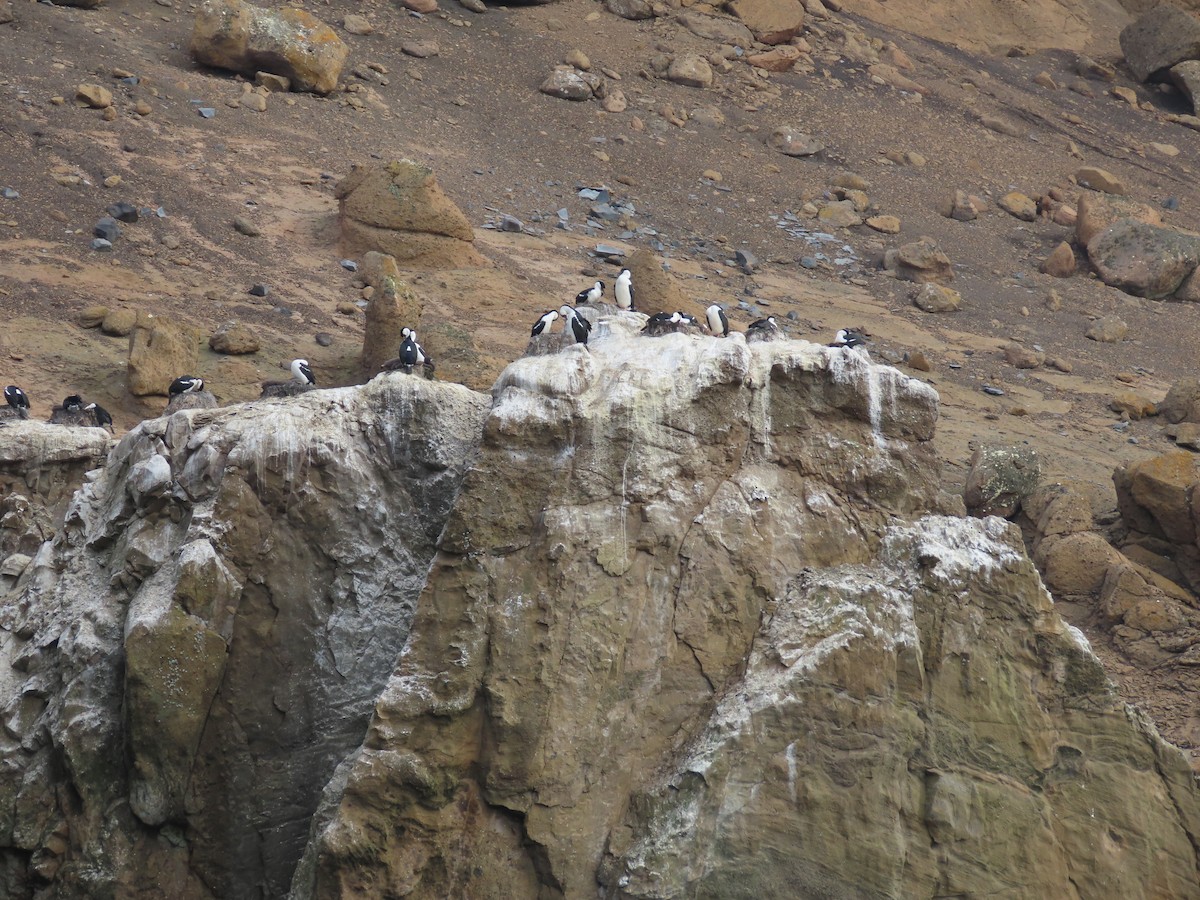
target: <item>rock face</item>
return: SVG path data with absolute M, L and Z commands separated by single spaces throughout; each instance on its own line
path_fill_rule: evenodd
M 1200 59 L 1200 21 L 1192 14 L 1171 3 L 1161 3 L 1124 28 L 1119 36 L 1121 49 L 1131 70 L 1139 80 L 1146 81 L 1185 60 Z
M 393 256 L 400 265 L 439 268 L 458 268 L 485 264 L 473 247 L 474 236 L 470 223 L 454 203 L 443 192 L 430 168 L 411 161 L 403 160 L 387 163 L 357 166 L 336 186 L 343 253 L 350 256 L 376 251 Z
M 638 337 L 643 316 L 597 310 L 590 345 L 520 359 L 504 371 L 490 397 L 396 373 L 353 387 L 157 419 L 129 432 L 71 505 L 62 534 L 30 555 L 0 622 L 0 707 L 5 711 L 0 773 L 0 896 L 13 897 L 305 898 L 887 896 L 982 895 L 1078 896 L 1199 896 L 1200 799 L 1184 758 L 1115 698 L 1087 644 L 1059 619 L 1015 531 L 1000 520 L 946 519 L 932 440 L 938 407 L 934 390 L 856 352 L 783 339 L 748 346 L 742 335 Z
M 327 94 L 335 88 L 349 49 L 334 30 L 307 12 L 294 8 L 264 9 L 236 0 L 205 0 L 198 9 L 189 47 L 193 57 L 203 64 L 252 76 L 260 70 L 288 78 L 292 89 Z
M 1 639 L 7 736 L 0 748 L 0 796 L 7 813 L 0 823 L 0 895 L 15 899 L 33 896 L 18 871 L 27 863 L 63 897 L 129 897 L 151 883 L 159 896 L 248 898 L 285 895 L 321 790 L 345 755 L 361 742 L 369 710 L 395 663 L 439 533 L 478 440 L 488 399 L 463 388 L 393 374 L 356 389 L 317 391 L 291 401 L 185 412 L 144 423 L 121 440 L 100 477 L 75 496 L 60 537 L 40 548 L 9 603 Z
M 1014 890 L 1024 896 L 1094 893 L 1116 882 L 1136 892 L 1149 876 L 1167 893 L 1196 896 L 1197 793 L 1185 761 L 1117 700 L 1085 641 L 1058 618 L 1017 533 L 1002 522 L 915 516 L 937 507 L 936 475 L 928 441 L 937 411 L 929 389 L 859 355 L 786 340 L 747 346 L 738 334 L 722 341 L 676 334 L 656 338 L 654 359 L 610 317 L 596 327 L 590 349 L 518 360 L 498 381 L 481 453 L 445 530 L 401 662 L 379 701 L 365 744 L 329 791 L 292 893 L 297 898 L 388 896 L 597 897 L 910 896 Z M 1163 860 L 1137 872 L 1098 849 L 1105 836 Z M 1123 798 L 1132 784 L 1145 805 L 1135 811 Z

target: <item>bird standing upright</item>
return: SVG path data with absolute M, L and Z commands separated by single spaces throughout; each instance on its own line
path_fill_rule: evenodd
M 542 315 L 535 323 L 532 327 L 531 333 L 531 337 L 535 337 L 546 331 L 559 316 L 558 312 L 554 310 L 549 310 Z
M 621 270 L 614 287 L 614 293 L 617 305 L 620 309 L 628 311 L 636 311 L 635 302 L 635 294 L 632 282 L 632 273 L 628 268 Z
M 591 287 L 580 292 L 575 296 L 576 303 L 586 304 L 595 303 L 603 298 L 605 287 L 605 283 L 601 280 L 597 280 Z
M 709 330 L 712 334 L 727 337 L 730 330 L 728 319 L 722 307 L 718 304 L 713 304 L 706 309 L 706 317 Z
M 291 364 L 290 369 L 294 380 L 300 384 L 315 385 L 315 377 L 306 359 L 295 359 Z
M 558 312 L 564 317 L 564 325 L 570 329 L 575 338 L 576 343 L 587 345 L 591 327 L 590 322 L 568 305 L 563 305 Z

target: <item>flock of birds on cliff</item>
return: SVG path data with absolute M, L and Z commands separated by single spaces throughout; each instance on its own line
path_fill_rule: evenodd
M 564 333 L 569 331 L 577 344 L 587 345 L 592 325 L 576 308 L 603 301 L 606 288 L 605 281 L 598 280 L 575 297 L 576 307 L 565 304 L 542 314 L 532 326 L 531 339 L 549 333 L 554 322 L 562 317 Z M 642 329 L 643 335 L 658 336 L 673 333 L 706 330 L 714 336 L 728 337 L 731 329 L 722 305 L 714 304 L 707 308 L 704 323 L 684 312 L 659 312 L 650 316 Z M 86 403 L 79 394 L 65 397 L 60 407 L 55 408 L 49 421 L 53 424 L 88 425 L 114 430 L 112 416 L 96 402 Z M 404 327 L 397 357 L 383 365 L 384 370 L 413 373 L 420 367 L 426 376 L 432 378 L 434 362 L 420 345 L 415 330 Z M 263 384 L 262 397 L 286 396 L 314 389 L 316 379 L 307 359 L 292 360 L 290 381 L 268 381 Z M 637 312 L 631 270 L 623 269 L 617 277 L 613 291 L 617 309 Z M 184 374 L 169 385 L 170 408 L 178 398 L 203 393 L 206 383 L 199 377 Z M 747 341 L 763 341 L 775 339 L 781 332 L 773 315 L 749 323 L 745 331 Z M 3 392 L 11 414 L 23 419 L 29 418 L 30 403 L 27 394 L 17 385 L 8 385 Z M 852 329 L 842 329 L 837 332 L 831 347 L 859 347 L 866 343 L 865 333 Z

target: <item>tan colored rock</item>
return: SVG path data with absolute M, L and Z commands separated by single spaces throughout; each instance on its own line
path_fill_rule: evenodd
M 913 304 L 924 312 L 933 313 L 951 312 L 956 311 L 961 307 L 962 299 L 961 294 L 957 291 L 939 284 L 927 283 L 914 293 L 912 299 Z
M 693 10 L 684 10 L 676 20 L 689 31 L 703 38 L 746 50 L 752 48 L 755 38 L 748 28 L 739 22 L 724 16 L 706 15 Z
M 167 395 L 170 383 L 180 375 L 194 371 L 198 357 L 196 340 L 191 333 L 163 318 L 152 318 L 139 322 L 130 334 L 127 368 L 128 390 L 135 396 Z
M 602 101 L 603 108 L 608 112 L 613 113 L 617 113 L 625 111 L 628 107 L 628 101 L 623 91 L 619 89 L 610 89 Z
M 800 51 L 796 47 L 785 44 L 768 51 L 747 56 L 745 61 L 752 66 L 774 72 L 782 72 L 789 71 L 799 59 L 801 55 Z
M 825 150 L 825 145 L 810 135 L 790 126 L 781 126 L 774 129 L 765 141 L 767 146 L 785 155 L 796 157 L 805 157 L 815 155 Z
M 977 218 L 980 211 L 969 195 L 961 190 L 957 190 L 939 206 L 939 213 L 943 216 L 961 221 L 970 221 Z
M 103 109 L 111 107 L 113 100 L 112 93 L 105 87 L 95 84 L 80 84 L 76 90 L 76 99 L 92 108 Z
M 1071 246 L 1068 242 L 1063 241 L 1058 244 L 1045 260 L 1039 265 L 1039 271 L 1057 278 L 1068 278 L 1074 275 L 1077 267 L 1074 252 Z
M 1057 90 L 1060 88 L 1050 73 L 1043 70 L 1032 78 L 1033 83 L 1051 90 Z
M 1097 319 L 1091 323 L 1085 333 L 1086 338 L 1103 343 L 1113 343 L 1118 342 L 1124 338 L 1128 331 L 1128 325 L 1116 315 L 1109 315 Z
M 852 200 L 829 202 L 821 208 L 818 214 L 818 219 L 825 227 L 846 228 L 860 225 L 864 222 Z
M 1129 391 L 1117 393 L 1110 401 L 1110 409 L 1132 420 L 1137 420 L 1157 414 L 1157 406 L 1153 401 L 1135 392 Z
M 1193 489 L 1199 479 L 1195 455 L 1181 450 L 1121 466 L 1113 476 L 1122 516 L 1130 526 L 1176 543 L 1190 545 L 1195 543 L 1197 531 L 1192 510 Z
M 1151 225 L 1163 225 L 1163 220 L 1160 212 L 1153 207 L 1125 198 L 1085 191 L 1078 199 L 1077 208 L 1076 241 L 1085 248 L 1094 237 L 1108 228 L 1120 218 L 1129 218 Z
M 1136 296 L 1158 299 L 1171 296 L 1200 264 L 1200 236 L 1175 231 L 1171 229 L 1149 225 L 1130 219 L 1120 219 L 1091 239 L 1087 246 L 1088 257 L 1101 279 L 1109 285 Z
M 364 16 L 355 14 L 349 14 L 343 17 L 343 29 L 348 33 L 358 36 L 365 36 L 374 33 L 374 27 L 370 21 Z
M 878 83 L 890 86 L 902 91 L 906 91 L 921 95 L 926 95 L 930 92 L 926 86 L 902 74 L 896 67 L 883 63 L 878 63 L 868 67 L 868 75 Z
M 1094 595 L 1102 586 L 1109 566 L 1120 560 L 1120 553 L 1098 534 L 1091 530 L 1067 535 L 1049 543 L 1044 556 L 1043 572 L 1047 585 L 1055 595 Z
M 874 230 L 886 234 L 898 234 L 901 230 L 901 222 L 898 217 L 889 215 L 881 215 L 879 216 L 872 216 L 867 218 L 865 224 Z
M 271 72 L 261 71 L 257 71 L 254 76 L 255 84 L 265 88 L 269 91 L 285 93 L 291 90 L 291 82 L 289 78 Z
M 393 255 L 401 265 L 440 268 L 456 268 L 483 265 L 486 261 L 472 248 L 474 233 L 465 216 L 440 188 L 431 169 L 411 161 L 404 160 L 370 165 L 356 165 L 338 185 L 334 194 L 338 198 L 343 255 L 358 256 L 372 250 Z
M 1200 450 L 1200 423 L 1192 422 L 1183 422 L 1177 426 L 1174 438 L 1177 445 L 1193 450 Z
M 647 250 L 639 249 L 629 256 L 625 264 L 631 271 L 633 283 L 636 287 L 636 303 L 638 311 L 651 315 L 658 312 L 674 312 L 678 310 L 686 311 L 690 305 L 685 294 L 678 286 L 673 276 L 664 269 L 660 260 Z
M 1014 343 L 1005 345 L 1003 349 L 1003 354 L 1006 362 L 1019 369 L 1032 369 L 1040 367 L 1045 361 L 1045 353 L 1023 345 Z
M 679 55 L 672 59 L 666 72 L 666 78 L 673 82 L 687 86 L 698 88 L 706 88 L 711 86 L 713 82 L 713 71 L 708 61 L 698 54 L 689 53 Z
M 1006 194 L 997 201 L 997 205 L 1011 215 L 1024 221 L 1033 222 L 1037 217 L 1037 204 L 1028 196 L 1020 192 L 1013 191 Z
M 237 322 L 228 322 L 223 325 L 209 338 L 208 345 L 214 352 L 226 355 L 246 355 L 258 352 L 261 347 L 261 343 L 255 331 L 243 323 Z
M 108 311 L 100 325 L 101 331 L 112 336 L 128 336 L 137 322 L 138 315 L 135 310 L 120 308 Z
M 405 327 L 417 330 L 420 326 L 423 304 L 411 285 L 401 279 L 391 257 L 384 257 L 383 273 L 378 280 L 376 291 L 367 307 L 363 335 L 362 368 L 364 376 L 369 378 L 380 371 L 385 363 L 397 357 L 403 339 L 402 332 Z
M 922 283 L 948 284 L 954 277 L 950 259 L 937 245 L 932 239 L 924 238 L 919 241 L 901 246 L 896 258 L 897 274 L 901 279 Z
M 102 305 L 93 305 L 81 310 L 76 319 L 77 324 L 84 328 L 95 328 L 100 326 L 110 311 L 109 307 Z
M 581 50 L 576 48 L 567 52 L 563 58 L 563 63 L 576 68 L 582 71 L 590 71 L 592 67 L 592 63 L 586 54 Z
M 1036 489 L 1041 477 L 1040 459 L 1036 451 L 1026 446 L 1009 446 L 985 445 L 976 449 L 969 461 L 963 496 L 968 512 L 979 517 L 994 515 L 1010 517 L 1020 509 L 1022 500 Z
M 725 8 L 749 28 L 758 42 L 771 45 L 784 44 L 799 34 L 804 25 L 805 11 L 799 0 L 731 0 Z
M 1122 181 L 1104 169 L 1093 167 L 1084 167 L 1076 170 L 1075 177 L 1080 185 L 1103 193 L 1122 196 L 1128 194 L 1128 189 Z
M 1200 379 L 1190 376 L 1185 376 L 1172 383 L 1166 396 L 1159 405 L 1159 412 L 1169 423 L 1192 422 L 1200 423 Z
M 334 90 L 349 49 L 331 28 L 306 11 L 285 6 L 276 10 L 260 8 L 238 0 L 205 0 L 198 9 L 189 47 L 194 59 L 206 65 L 252 75 L 259 71 L 268 71 L 287 78 L 295 90 L 327 94 Z

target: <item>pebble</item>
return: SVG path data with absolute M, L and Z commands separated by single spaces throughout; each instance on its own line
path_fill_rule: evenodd
M 262 297 L 266 297 L 269 292 L 269 288 L 267 285 L 259 283 L 254 285 L 249 289 L 248 293 L 253 296 Z
M 997 396 L 1004 396 L 1005 392 L 999 388 L 989 385 L 982 386 L 982 391 L 988 395 Z
M 349 259 L 342 259 L 339 263 L 342 268 L 351 272 L 356 272 L 359 268 L 356 261 Z
M 807 269 L 815 269 L 819 267 L 819 262 L 816 258 L 809 256 L 805 256 L 800 258 L 800 265 Z
M 113 98 L 111 93 L 108 89 L 96 84 L 79 84 L 76 91 L 76 99 L 91 108 L 102 109 L 111 107 Z
M 369 35 L 374 31 L 374 27 L 364 16 L 353 14 L 347 14 L 343 20 L 343 27 L 346 32 L 350 34 L 361 36 Z
M 523 222 L 517 218 L 507 214 L 502 214 L 498 224 L 498 230 L 503 232 L 518 233 L 525 231 L 525 226 Z
M 590 71 L 592 67 L 591 61 L 580 49 L 572 49 L 563 56 L 563 63 L 572 66 L 583 71 Z
M 104 239 L 110 247 L 120 234 L 120 229 L 118 223 L 114 218 L 106 216 L 98 220 L 93 229 L 93 234 L 98 238 Z
M 103 185 L 107 188 L 111 188 L 119 186 L 123 181 L 122 176 L 113 174 L 107 177 L 103 180 Z
M 430 40 L 404 42 L 401 47 L 401 52 L 409 56 L 422 59 L 426 58 L 435 57 L 440 54 L 440 46 L 436 41 Z
M 144 100 L 139 100 L 135 105 L 134 110 L 137 115 L 145 117 L 151 114 L 152 110 L 150 104 Z
M 3 198 L 11 200 L 19 199 L 20 195 L 19 192 L 14 189 L 6 187 L 0 193 Z
M 243 235 L 252 237 L 260 235 L 260 230 L 254 223 L 244 217 L 238 216 L 233 221 L 233 226 L 236 231 Z
M 110 252 L 113 246 L 111 242 L 103 238 L 96 237 L 91 243 L 91 248 L 95 251 Z
M 215 116 L 216 112 L 215 108 L 207 107 L 199 107 L 197 111 L 200 116 L 207 119 L 211 119 Z
M 314 337 L 315 342 L 322 347 L 328 347 L 332 345 L 334 340 L 332 335 L 326 332 L 319 332 Z

